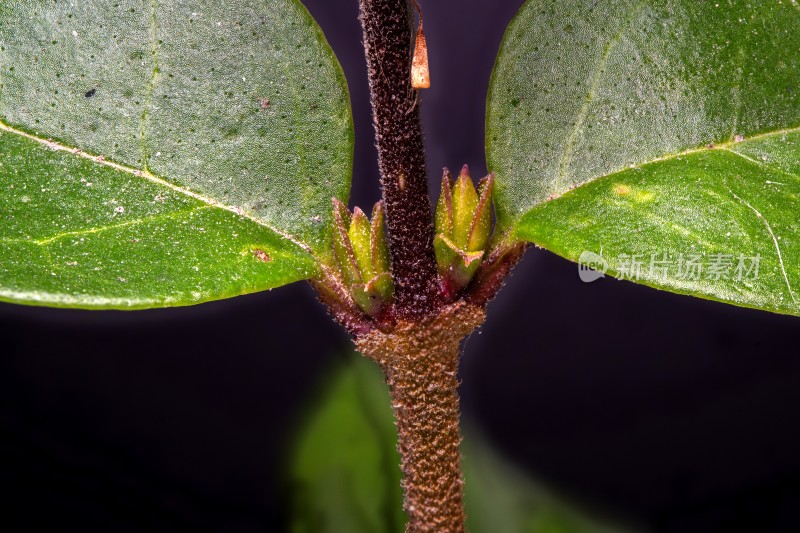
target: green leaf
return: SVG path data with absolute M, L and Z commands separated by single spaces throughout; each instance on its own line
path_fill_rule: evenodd
M 329 386 L 302 427 L 291 463 L 292 533 L 348 533 L 403 532 L 405 521 L 400 484 L 400 459 L 395 447 L 396 434 L 386 386 L 377 365 L 357 355 L 348 355 L 347 364 L 332 375 Z
M 602 253 L 610 273 L 663 289 L 781 313 L 800 314 L 800 247 L 797 203 L 800 185 L 800 55 L 786 51 L 800 49 L 800 8 L 796 2 L 696 2 L 692 0 L 637 2 L 575 0 L 555 3 L 530 0 L 515 18 L 505 36 L 492 79 L 487 112 L 487 159 L 496 176 L 496 206 L 501 230 L 547 248 L 569 259 L 578 260 L 583 252 Z M 703 266 L 699 279 L 688 278 L 681 268 L 691 256 Z M 736 273 L 741 261 L 748 266 L 758 258 L 758 274 L 750 277 Z M 634 255 L 645 264 L 640 273 L 629 272 Z
M 332 378 L 331 385 L 302 429 L 297 442 L 290 472 L 293 504 L 291 532 L 296 533 L 338 533 L 344 531 L 352 533 L 401 533 L 405 530 L 400 483 L 399 457 L 395 448 L 396 436 L 387 388 L 377 365 L 355 354 Z M 466 487 L 465 499 L 469 530 L 474 533 L 598 533 L 618 530 L 586 517 L 573 507 L 558 499 L 536 483 L 511 469 L 489 448 L 474 430 L 467 433 L 463 446 Z
M 111 0 L 94 2 L 6 2 L 0 5 L 0 235 L 0 299 L 22 303 L 94 308 L 134 308 L 190 304 L 262 290 L 318 275 L 317 261 L 330 262 L 331 196 L 346 200 L 350 183 L 353 135 L 348 92 L 341 70 L 316 23 L 297 0 L 209 0 L 201 2 L 170 0 Z
M 609 533 L 627 531 L 623 527 L 589 515 L 573 505 L 560 499 L 539 483 L 512 469 L 481 437 L 476 429 L 468 430 L 463 445 L 463 464 L 465 480 L 465 503 L 468 531 L 476 533 Z

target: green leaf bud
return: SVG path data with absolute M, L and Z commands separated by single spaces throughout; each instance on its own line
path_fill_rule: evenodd
M 394 287 L 390 272 L 390 262 L 384 227 L 383 207 L 380 202 L 373 208 L 372 223 L 360 208 L 356 207 L 352 216 L 343 203 L 334 198 L 334 236 L 333 241 L 334 257 L 350 296 L 357 305 L 368 315 L 376 316 L 384 306 L 392 300 Z
M 443 176 L 440 196 L 436 207 L 434 249 L 443 289 L 447 297 L 451 297 L 468 284 L 478 269 L 487 249 L 492 231 L 492 197 L 494 178 L 493 173 L 482 179 L 476 189 L 470 177 L 468 168 L 465 164 L 458 178 L 454 182 L 446 168 Z
M 475 212 L 479 202 L 479 198 L 474 185 L 470 176 L 468 166 L 464 165 L 453 187 L 452 209 L 453 215 L 453 228 L 452 239 L 453 243 L 461 249 L 466 249 Z

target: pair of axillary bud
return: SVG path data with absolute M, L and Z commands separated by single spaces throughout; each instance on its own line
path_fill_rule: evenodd
M 333 202 L 334 212 L 334 226 L 333 251 L 343 279 L 351 297 L 364 313 L 375 317 L 393 298 L 394 287 L 390 272 L 390 262 L 385 233 L 383 207 L 382 202 L 376 203 L 373 209 L 371 222 L 360 208 L 356 207 L 351 215 L 346 205 L 334 198 Z
M 444 170 L 440 196 L 436 207 L 434 248 L 443 290 L 446 295 L 453 296 L 470 282 L 480 265 L 488 246 L 492 230 L 492 192 L 494 180 L 493 174 L 488 175 L 480 181 L 476 190 L 469 173 L 468 165 L 464 165 L 457 179 L 453 180 L 448 169 Z

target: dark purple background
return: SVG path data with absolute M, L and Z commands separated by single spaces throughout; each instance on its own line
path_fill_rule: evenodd
M 531 251 L 494 305 L 484 329 L 468 341 L 463 366 L 464 416 L 483 429 L 510 460 L 588 504 L 669 532 L 735 531 L 783 532 L 800 529 L 800 360 L 798 320 L 664 293 L 612 280 L 581 284 L 574 265 L 543 251 Z M 74 525 L 86 530 L 123 531 L 144 530 L 279 531 L 287 508 L 280 474 L 287 447 L 304 409 L 347 346 L 346 337 L 330 322 L 306 285 L 299 284 L 274 291 L 190 308 L 127 313 L 54 310 L 0 304 L 0 480 L 3 492 L 0 525 L 22 518 L 29 527 Z M 436 181 L 440 167 L 470 163 L 476 175 L 486 172 L 483 151 L 484 103 L 490 70 L 503 30 L 522 1 L 438 0 L 423 3 L 434 87 L 425 93 L 423 110 L 431 176 Z M 322 26 L 348 75 L 356 123 L 354 202 L 365 207 L 378 199 L 377 174 L 356 1 L 305 0 Z

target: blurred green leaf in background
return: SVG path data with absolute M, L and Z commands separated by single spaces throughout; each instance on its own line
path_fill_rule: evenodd
M 400 459 L 395 447 L 396 437 L 388 391 L 378 366 L 354 353 L 339 370 L 331 374 L 331 382 L 310 413 L 298 436 L 290 468 L 292 509 L 291 533 L 403 533 L 405 520 L 400 485 Z M 465 500 L 468 530 L 472 533 L 608 533 L 624 531 L 586 516 L 581 511 L 557 498 L 535 482 L 506 464 L 481 438 L 474 427 L 467 430 L 462 445 L 466 486 Z

